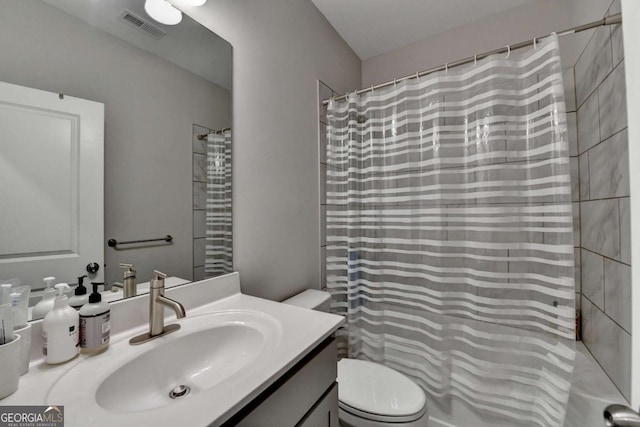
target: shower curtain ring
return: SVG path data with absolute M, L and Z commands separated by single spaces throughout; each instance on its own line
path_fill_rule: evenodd
M 416 72 L 416 77 L 415 77 L 417 82 L 419 82 L 420 74 L 420 72 Z
M 507 50 L 507 54 L 506 58 L 509 59 L 511 53 L 511 49 L 510 45 L 508 45 L 506 46 Z
M 537 38 L 535 37 L 534 36 L 533 41 L 534 49 L 538 50 L 537 49 Z
M 474 66 L 478 65 L 477 64 L 477 54 L 475 54 L 474 57 Z
M 397 86 L 397 80 L 395 77 L 393 81 L 394 87 L 395 89 Z
M 445 74 L 448 74 L 448 63 L 445 63 Z

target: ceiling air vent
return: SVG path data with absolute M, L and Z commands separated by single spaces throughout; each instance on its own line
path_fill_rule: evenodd
M 139 16 L 127 10 L 125 10 L 119 15 L 118 20 L 123 22 L 156 39 L 159 39 L 165 36 L 167 33 L 162 30 Z

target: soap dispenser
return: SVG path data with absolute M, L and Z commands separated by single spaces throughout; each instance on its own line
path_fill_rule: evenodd
M 78 284 L 74 292 L 74 296 L 69 298 L 69 305 L 76 310 L 80 310 L 81 307 L 89 302 L 89 297 L 87 293 L 87 290 L 83 283 L 84 278 L 87 278 L 87 275 L 78 277 Z
M 89 298 L 89 303 L 83 306 L 79 311 L 80 321 L 80 347 L 82 353 L 91 354 L 95 354 L 104 351 L 108 347 L 110 339 L 110 308 L 108 303 L 102 300 L 101 294 L 98 290 L 98 286 L 104 283 L 92 283 L 93 291 Z
M 57 294 L 55 298 L 54 307 L 44 318 L 42 325 L 43 335 L 43 353 L 45 363 L 52 364 L 57 364 L 65 362 L 75 357 L 79 351 L 79 313 L 68 305 L 68 299 L 64 294 L 65 290 L 70 288 L 67 283 L 60 283 L 55 286 Z
M 49 311 L 53 309 L 54 305 L 54 301 L 56 292 L 52 285 L 55 280 L 55 277 L 46 277 L 42 280 L 46 283 L 46 287 L 43 292 L 42 299 L 34 307 L 32 314 L 32 320 L 43 318 Z

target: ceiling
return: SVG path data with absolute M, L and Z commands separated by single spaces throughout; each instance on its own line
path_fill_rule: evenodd
M 126 41 L 137 47 L 177 65 L 227 89 L 231 89 L 231 53 L 232 49 L 230 44 L 184 14 L 182 22 L 174 26 L 163 25 L 150 18 L 144 10 L 144 0 L 42 0 L 47 3 L 99 29 Z M 125 9 L 144 19 L 168 34 L 158 40 L 117 19 Z
M 321 11 L 336 30 L 362 60 L 370 58 L 451 29 L 521 5 L 534 0 L 312 0 L 316 7 Z

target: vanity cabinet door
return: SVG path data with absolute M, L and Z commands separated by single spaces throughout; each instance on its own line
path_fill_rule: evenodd
M 276 383 L 237 414 L 222 425 L 225 427 L 229 426 L 252 427 L 291 427 L 300 425 L 309 426 L 338 426 L 337 422 L 332 424 L 323 423 L 317 424 L 316 420 L 328 419 L 327 410 L 331 405 L 329 401 L 333 399 L 337 408 L 337 390 L 336 384 L 337 370 L 337 347 L 334 339 L 330 339 L 321 344 Z M 337 418 L 337 409 L 333 418 Z M 313 413 L 317 408 L 318 414 Z
M 338 427 L 338 384 L 334 383 L 332 387 L 316 405 L 311 410 L 300 423 L 298 423 L 296 427 Z

